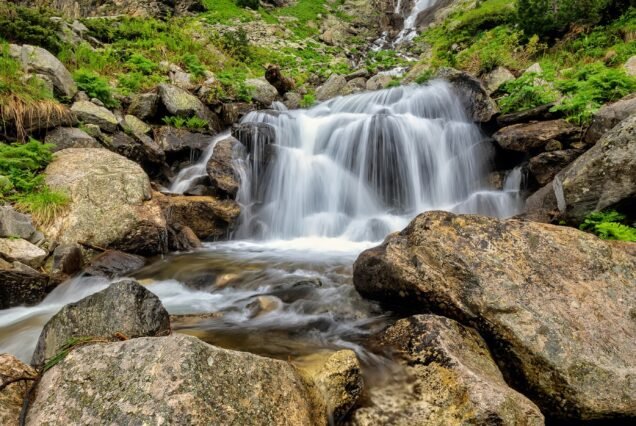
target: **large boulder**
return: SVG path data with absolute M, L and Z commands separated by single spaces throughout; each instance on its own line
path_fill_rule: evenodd
M 598 111 L 594 115 L 590 126 L 585 135 L 585 141 L 589 144 L 594 144 L 603 136 L 623 120 L 636 113 L 636 94 L 631 94 L 616 102 L 605 105 Z
M 7 426 L 17 426 L 20 424 L 19 420 L 25 398 L 38 373 L 31 367 L 25 364 L 10 354 L 0 354 L 0 385 L 6 383 L 10 380 L 20 378 L 26 379 L 10 384 L 0 391 L 0 424 Z
M 66 211 L 60 214 L 43 230 L 48 237 L 61 243 L 87 243 L 97 247 L 112 248 L 144 255 L 161 253 L 165 251 L 166 222 L 160 207 L 152 197 L 149 179 L 139 165 L 115 153 L 102 149 L 75 148 L 59 151 L 45 171 L 46 182 L 50 187 L 68 193 L 71 201 Z
M 0 309 L 7 309 L 15 306 L 24 305 L 35 305 L 41 302 L 51 290 L 55 289 L 56 283 L 52 281 L 45 275 L 33 269 L 17 263 L 10 263 L 0 259 Z
M 347 84 L 347 80 L 344 76 L 336 74 L 332 74 L 327 80 L 324 84 L 317 88 L 316 93 L 316 98 L 318 101 L 322 101 L 330 99 L 340 95 L 342 90 L 344 89 Z
M 48 252 L 24 239 L 16 238 L 0 238 L 0 257 L 10 262 L 20 262 L 34 268 L 40 267 L 47 256 Z
M 72 105 L 71 110 L 79 122 L 86 124 L 93 124 L 98 126 L 102 130 L 109 133 L 114 133 L 118 128 L 118 121 L 114 114 L 106 108 L 95 104 L 89 101 L 77 101 Z
M 627 418 L 636 416 L 636 338 L 636 323 L 633 318 L 636 299 L 636 258 L 620 247 L 573 228 L 516 220 L 504 220 L 472 215 L 461 216 L 445 212 L 429 212 L 419 215 L 404 231 L 390 235 L 381 246 L 363 252 L 354 264 L 354 285 L 363 296 L 389 303 L 395 308 L 424 313 L 435 312 L 475 328 L 491 345 L 491 349 L 507 380 L 535 402 L 548 417 L 579 420 Z
M 467 73 L 450 68 L 442 68 L 437 72 L 437 77 L 446 80 L 451 83 L 457 93 L 466 107 L 471 118 L 476 122 L 489 122 L 498 111 L 498 108 L 494 100 L 491 99 L 488 93 L 480 81 Z
M 176 86 L 168 84 L 161 84 L 159 87 L 159 95 L 164 107 L 170 115 L 182 117 L 190 117 L 195 116 L 205 120 L 209 119 L 212 113 L 208 109 L 198 98 L 187 91 Z
M 255 78 L 246 80 L 245 84 L 251 91 L 252 99 L 260 104 L 264 107 L 270 107 L 272 103 L 276 100 L 278 96 L 278 92 L 276 88 L 269 83 L 265 78 Z
M 100 424 L 105 422 L 115 424 L 219 424 L 257 425 L 270 424 L 295 426 L 327 424 L 327 416 L 313 401 L 304 380 L 289 363 L 246 353 L 217 348 L 191 336 L 175 335 L 167 337 L 134 339 L 126 341 L 78 348 L 46 373 L 39 384 L 27 418 L 27 424 Z
M 558 119 L 560 120 L 544 121 L 512 125 L 504 128 L 495 133 L 493 137 L 502 148 L 508 150 L 527 153 L 531 152 L 542 151 L 549 142 L 555 140 L 564 143 L 580 139 L 580 129 L 570 124 L 566 120 Z
M 67 99 L 71 99 L 78 91 L 77 87 L 71 74 L 59 60 L 52 54 L 41 47 L 26 45 L 21 46 L 11 45 L 10 52 L 11 55 L 17 57 L 25 70 L 30 73 L 42 75 L 52 83 L 56 94 Z
M 106 289 L 65 306 L 46 323 L 39 338 L 32 360 L 31 364 L 37 367 L 41 366 L 49 359 L 57 354 L 72 338 L 112 338 L 116 333 L 126 338 L 164 336 L 170 334 L 170 323 L 169 316 L 158 297 L 133 280 L 126 280 L 112 284 Z
M 569 220 L 582 221 L 586 215 L 592 211 L 601 210 L 629 200 L 633 200 L 636 195 L 636 114 L 632 114 L 629 118 L 625 119 L 598 141 L 596 145 L 579 157 L 564 170 L 556 175 L 552 185 L 559 209 L 562 215 Z
M 583 150 L 573 149 L 568 149 L 542 153 L 530 159 L 528 165 L 528 169 L 535 178 L 538 183 L 543 186 L 552 181 L 555 176 L 559 172 L 572 162 L 583 153 Z
M 102 146 L 96 139 L 89 135 L 83 130 L 78 128 L 60 127 L 46 133 L 45 143 L 53 145 L 52 151 L 55 152 L 68 148 L 102 148 Z
M 234 199 L 238 191 L 240 184 L 238 177 L 233 165 L 234 151 L 241 148 L 240 142 L 234 138 L 227 138 L 216 143 L 209 161 L 208 162 L 206 168 L 213 190 L 220 195 Z
M 543 416 L 537 407 L 528 399 L 508 386 L 490 353 L 486 343 L 477 332 L 450 319 L 433 315 L 420 315 L 400 320 L 378 336 L 382 346 L 393 351 L 404 371 L 397 381 L 389 380 L 382 385 L 370 390 L 370 404 L 357 409 L 353 415 L 353 425 L 368 426 L 386 424 L 450 425 L 459 424 L 490 425 L 544 425 Z

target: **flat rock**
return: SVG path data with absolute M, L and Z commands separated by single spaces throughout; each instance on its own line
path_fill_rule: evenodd
M 548 418 L 578 420 L 627 418 L 636 416 L 636 323 L 633 318 L 636 301 L 636 258 L 623 249 L 577 229 L 517 220 L 504 220 L 472 215 L 462 216 L 444 212 L 429 212 L 420 215 L 403 231 L 389 236 L 381 246 L 363 252 L 354 264 L 354 285 L 363 296 L 391 304 L 392 308 L 424 313 L 435 312 L 475 328 L 487 341 L 507 381 L 533 400 Z
M 71 110 L 79 122 L 89 124 L 95 124 L 102 130 L 109 133 L 114 133 L 118 128 L 118 121 L 114 114 L 103 106 L 99 106 L 89 101 L 77 101 L 72 105 Z
M 87 275 L 98 276 L 102 276 L 110 278 L 127 276 L 129 274 L 145 266 L 146 260 L 144 257 L 115 250 L 108 250 L 91 259 L 91 263 L 84 271 Z
M 494 134 L 493 137 L 500 146 L 505 149 L 520 152 L 532 152 L 538 150 L 542 150 L 549 141 L 553 140 L 557 140 L 562 142 L 576 140 L 580 135 L 580 129 L 570 124 L 564 120 L 560 119 L 559 120 L 543 121 L 532 123 L 517 124 L 505 127 Z
M 18 426 L 20 414 L 26 394 L 34 382 L 26 380 L 14 383 L 9 385 L 0 392 L 0 424 L 7 426 Z M 37 373 L 33 368 L 9 354 L 0 354 L 0 385 L 11 378 L 26 377 L 36 378 Z
M 68 148 L 102 148 L 102 146 L 96 139 L 89 135 L 83 130 L 78 128 L 60 127 L 46 133 L 45 143 L 53 145 L 52 151 L 55 152 Z
M 41 266 L 48 254 L 48 252 L 33 244 L 26 240 L 17 238 L 0 238 L 0 256 L 10 262 L 17 261 L 23 263 L 32 267 L 37 268 Z

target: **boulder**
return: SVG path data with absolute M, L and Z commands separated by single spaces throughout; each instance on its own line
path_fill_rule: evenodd
M 500 146 L 505 149 L 525 153 L 539 151 L 543 150 L 545 146 L 549 141 L 556 140 L 563 142 L 568 142 L 577 140 L 580 136 L 580 129 L 572 125 L 565 120 L 559 119 L 560 120 L 544 121 L 522 124 L 517 124 L 505 127 L 494 134 L 493 137 Z
M 79 122 L 87 124 L 95 124 L 102 130 L 109 133 L 114 133 L 118 128 L 118 121 L 114 114 L 104 107 L 95 104 L 89 101 L 77 101 L 72 105 L 71 110 Z
M 618 419 L 636 416 L 636 338 L 636 323 L 633 318 L 636 295 L 636 258 L 620 247 L 577 229 L 517 220 L 503 220 L 473 215 L 456 215 L 445 212 L 429 212 L 417 216 L 404 231 L 390 235 L 381 246 L 363 252 L 354 264 L 354 285 L 363 296 L 387 303 L 396 308 L 421 313 L 434 312 L 475 328 L 489 343 L 494 356 L 508 383 L 532 399 L 547 417 L 564 420 Z
M 324 84 L 317 88 L 315 93 L 317 101 L 324 101 L 335 97 L 341 94 L 341 92 L 347 84 L 347 81 L 344 76 L 336 74 L 332 74 L 327 80 Z
M 30 216 L 16 211 L 11 205 L 0 205 L 0 238 L 16 238 L 29 239 L 36 233 L 36 229 L 34 227 Z
M 133 339 L 127 341 L 82 347 L 73 351 L 61 362 L 46 373 L 39 384 L 27 418 L 27 424 L 97 424 L 106 421 L 115 424 L 221 424 L 254 425 L 270 424 L 295 426 L 327 424 L 327 417 L 313 405 L 303 380 L 289 363 L 246 353 L 217 348 L 191 336 L 175 335 L 166 337 Z
M 0 257 L 10 262 L 17 261 L 35 268 L 40 267 L 43 263 L 48 254 L 48 252 L 33 244 L 26 240 L 18 238 L 0 238 Z
M 498 108 L 494 100 L 491 99 L 488 93 L 480 81 L 467 73 L 450 68 L 443 68 L 438 71 L 437 77 L 448 81 L 452 85 L 466 107 L 469 115 L 475 122 L 489 122 L 498 111 Z
M 51 82 L 57 95 L 64 98 L 71 99 L 78 91 L 77 87 L 71 74 L 61 62 L 52 54 L 41 47 L 26 45 L 21 46 L 11 45 L 10 54 L 13 56 L 17 56 L 26 72 L 42 75 Z
M 83 263 L 81 247 L 76 244 L 62 244 L 57 246 L 53 252 L 52 260 L 51 275 L 62 280 L 80 271 Z
M 534 121 L 543 121 L 557 119 L 563 116 L 563 112 L 552 112 L 551 110 L 555 105 L 555 103 L 550 103 L 526 110 L 514 113 L 504 114 L 497 117 L 496 120 L 498 127 L 503 127 L 521 123 L 526 123 Z
M 145 255 L 159 254 L 165 251 L 166 222 L 160 207 L 152 197 L 149 179 L 140 166 L 118 154 L 103 149 L 79 148 L 60 150 L 45 171 L 46 182 L 51 188 L 64 191 L 70 196 L 71 201 L 65 212 L 59 215 L 43 230 L 49 239 L 63 243 L 87 243 L 97 247 L 110 248 Z
M 365 85 L 366 89 L 370 91 L 383 89 L 387 87 L 393 79 L 392 75 L 384 74 L 378 74 L 373 76 L 366 81 Z
M 255 110 L 255 106 L 251 103 L 243 102 L 235 102 L 233 103 L 227 103 L 222 105 L 221 112 L 220 116 L 225 126 L 229 127 L 237 123 L 248 113 Z
M 33 269 L 16 263 L 12 264 L 0 259 L 0 275 L 2 279 L 0 281 L 0 309 L 7 309 L 15 306 L 26 305 L 31 306 L 39 303 L 55 288 L 56 283 L 43 274 Z
M 140 165 L 150 175 L 154 177 L 161 174 L 167 167 L 165 153 L 157 143 L 150 137 L 142 133 L 130 135 L 124 132 L 118 131 L 109 140 L 104 143 L 110 150 L 119 154 L 131 160 Z
M 346 86 L 342 90 L 342 94 L 345 95 L 353 94 L 362 92 L 366 90 L 367 83 L 366 79 L 362 77 L 358 77 L 347 81 Z
M 482 76 L 481 80 L 488 94 L 491 94 L 497 91 L 501 86 L 510 81 L 515 80 L 515 76 L 507 69 L 503 67 L 499 66 L 490 72 L 483 76 Z
M 585 141 L 589 144 L 594 144 L 603 136 L 623 120 L 636 113 L 636 94 L 631 94 L 614 103 L 606 104 L 594 114 L 591 124 L 585 135 Z
M 185 90 L 173 85 L 165 84 L 161 84 L 159 87 L 159 95 L 162 102 L 169 115 L 184 117 L 190 117 L 194 116 L 208 120 L 212 114 L 205 105 L 196 97 Z
M 272 103 L 276 100 L 278 96 L 278 92 L 276 88 L 269 83 L 265 78 L 257 78 L 255 79 L 250 79 L 246 80 L 245 84 L 251 91 L 251 96 L 253 100 L 260 104 L 264 107 L 270 107 Z
M 241 145 L 239 141 L 234 138 L 227 138 L 216 143 L 209 161 L 208 162 L 206 168 L 213 190 L 220 195 L 234 199 L 238 191 L 240 184 L 237 174 L 234 169 L 233 161 L 235 149 L 239 149 Z
M 142 120 L 151 120 L 156 117 L 160 100 L 161 100 L 159 94 L 154 92 L 139 94 L 132 97 L 131 103 L 128 109 L 128 114 L 133 115 Z
M 102 148 L 102 146 L 96 139 L 89 135 L 83 130 L 78 128 L 60 127 L 46 133 L 45 143 L 53 145 L 52 151 L 55 152 L 68 148 Z
M 556 174 L 562 170 L 584 152 L 582 150 L 570 149 L 568 150 L 560 150 L 542 153 L 530 159 L 528 165 L 528 169 L 535 178 L 538 183 L 543 186 L 552 181 Z
M 559 209 L 566 219 L 576 221 L 582 221 L 587 214 L 593 211 L 604 209 L 636 197 L 636 113 L 621 122 L 603 137 L 589 150 L 579 157 L 564 170 L 555 176 L 553 187 Z
M 90 264 L 84 271 L 87 275 L 96 276 L 102 276 L 110 278 L 121 277 L 126 276 L 146 265 L 146 261 L 144 257 L 115 250 L 108 250 L 92 258 Z
M 158 297 L 133 280 L 124 280 L 113 284 L 101 291 L 65 306 L 46 323 L 41 333 L 31 361 L 32 366 L 40 367 L 49 359 L 57 354 L 70 339 L 85 337 L 103 338 L 107 339 L 111 338 L 116 334 L 129 338 L 162 336 L 170 334 L 170 325 L 169 316 Z
M 152 128 L 134 115 L 126 114 L 120 124 L 123 130 L 128 133 L 134 135 L 145 135 L 149 134 L 152 130 Z
M 36 379 L 37 373 L 31 366 L 25 364 L 10 354 L 0 354 L 0 385 L 9 381 L 9 380 L 23 377 L 28 379 L 26 380 L 18 381 L 9 385 L 0 392 L 0 424 L 7 426 L 17 426 L 20 424 L 19 420 L 23 405 L 24 400 L 29 390 L 34 382 L 28 378 Z
M 546 223 L 557 223 L 560 215 L 555 194 L 553 188 L 552 182 L 546 185 L 535 192 L 526 199 L 525 206 L 525 210 L 523 217 L 529 220 Z
M 544 425 L 543 416 L 537 407 L 528 399 L 508 386 L 490 353 L 487 344 L 477 332 L 450 319 L 434 315 L 418 315 L 398 321 L 378 337 L 382 347 L 393 350 L 395 356 L 404 370 L 397 381 L 389 380 L 384 384 L 370 390 L 371 405 L 358 408 L 352 416 L 352 424 L 368 426 L 385 424 L 452 425 L 466 424 L 479 425 Z
M 258 150 L 262 151 L 266 145 L 274 144 L 276 141 L 276 133 L 274 127 L 266 123 L 259 123 L 248 122 L 240 124 L 232 130 L 232 136 L 238 140 L 244 145 L 248 152 L 254 154 Z
M 154 138 L 156 142 L 165 153 L 169 164 L 178 161 L 183 161 L 193 159 L 198 159 L 212 141 L 213 137 L 207 134 L 191 132 L 184 129 L 179 129 L 167 126 L 162 126 L 154 130 Z
M 624 65 L 625 72 L 630 76 L 635 77 L 636 77 L 636 54 L 628 59 Z

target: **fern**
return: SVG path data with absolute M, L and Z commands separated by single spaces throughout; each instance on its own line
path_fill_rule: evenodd
M 579 229 L 593 233 L 603 239 L 636 242 L 636 228 L 627 225 L 621 222 L 626 221 L 626 216 L 613 210 L 599 212 L 592 212 L 585 217 L 584 221 L 580 224 Z

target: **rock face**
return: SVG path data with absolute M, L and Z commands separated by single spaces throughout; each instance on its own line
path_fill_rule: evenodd
M 106 422 L 116 424 L 222 424 L 255 425 L 270 424 L 295 426 L 327 424 L 327 417 L 313 406 L 304 382 L 291 365 L 283 361 L 269 359 L 247 353 L 230 351 L 211 346 L 194 337 L 177 335 L 167 337 L 134 339 L 122 342 L 82 347 L 73 351 L 61 362 L 46 373 L 39 385 L 27 419 L 27 424 L 94 424 Z
M 481 82 L 477 79 L 464 72 L 449 68 L 442 68 L 438 73 L 437 77 L 447 80 L 451 83 L 467 108 L 469 114 L 475 122 L 488 122 L 498 111 L 497 105 L 491 98 Z
M 572 149 L 568 149 L 542 153 L 534 157 L 529 160 L 528 169 L 540 185 L 545 185 L 550 182 L 556 175 L 558 173 L 584 152 L 582 150 Z
M 133 280 L 126 280 L 112 284 L 106 289 L 64 307 L 47 322 L 39 338 L 31 363 L 35 366 L 42 366 L 46 360 L 57 354 L 65 343 L 71 338 L 88 337 L 98 337 L 111 338 L 115 333 L 120 333 L 128 338 L 162 336 L 170 334 L 170 324 L 169 315 L 157 297 Z
M 94 138 L 82 130 L 78 128 L 59 127 L 52 131 L 48 132 L 45 138 L 45 142 L 53 145 L 52 151 L 55 152 L 68 148 L 102 148 L 102 145 Z
M 159 199 L 165 211 L 166 217 L 169 223 L 176 223 L 189 226 L 199 239 L 208 239 L 222 237 L 226 234 L 240 214 L 240 208 L 236 202 L 232 200 L 220 200 L 211 196 L 164 196 Z
M 22 409 L 24 399 L 33 382 L 31 381 L 20 381 L 9 385 L 0 392 L 0 424 L 7 426 L 17 426 L 19 422 L 20 413 Z M 23 363 L 13 356 L 9 354 L 0 354 L 0 384 L 4 383 L 9 379 L 21 377 L 36 377 L 37 373 L 33 368 Z
M 316 98 L 318 101 L 322 101 L 330 99 L 339 95 L 346 85 L 348 83 L 343 75 L 332 74 L 323 85 L 317 88 L 316 93 Z
M 78 90 L 71 74 L 55 56 L 43 48 L 27 45 L 19 46 L 11 45 L 10 52 L 12 56 L 16 56 L 20 61 L 24 69 L 28 72 L 45 76 L 53 85 L 55 92 L 60 96 L 70 99 L 76 94 Z
M 360 408 L 354 412 L 352 423 L 356 425 L 409 424 L 451 425 L 456 424 L 495 425 L 544 425 L 543 416 L 537 407 L 523 395 L 509 388 L 491 355 L 485 342 L 475 330 L 465 327 L 450 319 L 433 315 L 419 315 L 400 320 L 380 335 L 380 341 L 383 346 L 394 350 L 399 361 L 404 367 L 405 376 L 397 383 L 390 382 L 371 391 L 371 406 Z
M 636 259 L 621 248 L 575 229 L 517 220 L 504 221 L 473 215 L 460 216 L 443 212 L 430 212 L 418 216 L 404 231 L 389 236 L 382 246 L 363 252 L 354 265 L 354 285 L 363 296 L 424 313 L 435 312 L 476 328 L 487 341 L 492 342 L 491 349 L 508 381 L 539 405 L 546 416 L 574 419 L 603 419 L 624 418 L 636 415 L 636 338 L 636 324 L 633 320 L 633 308 L 636 302 Z
M 114 133 L 118 128 L 118 122 L 114 114 L 104 107 L 95 104 L 89 101 L 77 101 L 72 105 L 71 110 L 79 122 L 87 124 L 95 124 L 102 130 L 109 133 Z
M 520 152 L 533 152 L 537 150 L 541 150 L 551 141 L 556 140 L 562 142 L 566 142 L 578 139 L 580 136 L 580 130 L 576 127 L 563 120 L 558 120 L 546 121 L 524 124 L 518 124 L 506 127 L 495 133 L 493 137 L 502 148 L 509 150 Z
M 211 157 L 207 164 L 206 168 L 212 187 L 219 195 L 228 197 L 234 199 L 238 191 L 240 184 L 239 180 L 233 166 L 233 160 L 234 150 L 239 148 L 240 142 L 233 138 L 228 138 L 218 142 L 215 146 Z
M 600 140 L 589 150 L 579 157 L 569 166 L 554 177 L 553 188 L 560 212 L 568 219 L 580 221 L 591 211 L 602 210 L 623 201 L 636 198 L 636 114 L 633 114 L 615 127 Z
M 165 250 L 166 223 L 160 207 L 151 197 L 151 191 L 149 179 L 139 165 L 115 153 L 101 149 L 65 149 L 57 153 L 53 162 L 49 164 L 45 172 L 47 184 L 53 188 L 64 191 L 70 196 L 71 202 L 66 212 L 58 216 L 53 223 L 43 230 L 50 239 L 62 243 L 85 242 L 99 247 L 110 248 L 146 255 L 161 253 Z
M 40 265 L 41 266 L 48 253 L 44 250 L 33 244 L 25 240 L 21 239 L 0 238 L 0 257 L 10 262 L 17 261 L 37 269 Z
M 596 143 L 604 134 L 608 132 L 619 123 L 623 120 L 636 113 L 636 94 L 632 94 L 616 102 L 605 105 L 598 111 L 595 114 L 585 136 L 585 141 L 590 144 Z

